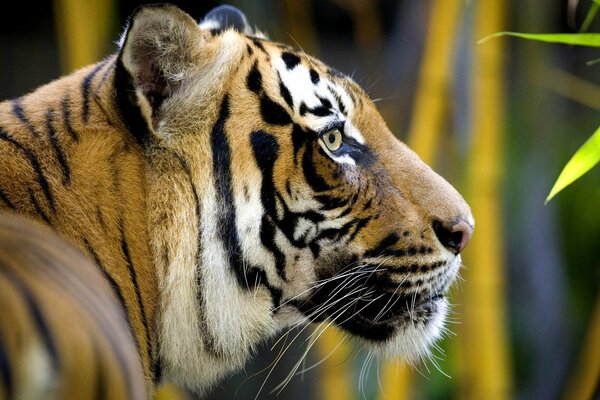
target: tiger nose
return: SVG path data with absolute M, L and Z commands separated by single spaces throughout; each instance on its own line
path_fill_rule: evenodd
M 464 220 L 461 220 L 448 228 L 441 221 L 434 221 L 432 225 L 435 234 L 442 245 L 451 250 L 457 255 L 464 249 L 472 237 L 474 228 Z

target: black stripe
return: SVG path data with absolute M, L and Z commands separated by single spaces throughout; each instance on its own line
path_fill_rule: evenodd
M 326 108 L 330 109 L 332 108 L 332 104 L 330 100 L 324 97 L 323 97 L 317 95 L 318 98 L 322 105 L 323 106 Z
M 100 400 L 108 399 L 106 391 L 107 382 L 105 380 L 104 368 L 104 364 L 102 356 L 98 348 L 98 345 L 94 340 L 93 345 L 93 350 L 95 361 L 94 365 L 96 366 L 96 376 L 95 395 L 95 399 Z
M 269 284 L 266 272 L 262 269 L 255 267 L 250 267 L 247 271 L 248 279 L 249 283 L 255 282 L 255 286 L 264 285 L 269 291 L 272 298 L 273 304 L 273 309 L 278 308 L 281 302 L 282 292 L 281 290 Z
M 353 232 L 350 236 L 347 242 L 351 242 L 366 225 L 370 222 L 371 218 L 367 217 L 368 218 L 363 218 L 357 221 L 355 225 L 355 228 Z
M 89 107 L 90 87 L 93 79 L 101 68 L 108 62 L 108 58 L 98 64 L 91 72 L 87 74 L 83 80 L 82 85 L 82 98 L 83 96 L 82 110 L 83 122 L 87 123 L 89 119 Z
M 12 101 L 12 111 L 15 116 L 22 122 L 33 135 L 36 139 L 40 139 L 40 135 L 35 128 L 29 119 L 26 115 L 22 107 L 21 101 L 20 99 L 16 99 Z
M 299 107 L 299 114 L 302 116 L 304 116 L 306 113 L 308 109 L 308 108 L 304 102 L 301 102 L 300 106 Z
M 20 143 L 13 138 L 8 135 L 1 127 L 0 130 L 0 139 L 5 141 L 15 146 L 18 150 L 22 152 L 29 161 L 33 168 L 37 176 L 37 179 L 49 205 L 52 211 L 56 212 L 54 200 L 52 195 L 50 189 L 48 182 L 42 170 L 37 158 L 31 150 L 25 147 Z
M 96 88 L 96 93 L 100 90 L 105 82 L 109 76 L 110 72 L 112 72 L 116 66 L 116 62 L 114 61 L 109 64 L 109 65 L 106 70 L 103 74 Z
M 320 76 L 319 75 L 315 70 L 311 68 L 309 72 L 310 78 L 313 84 L 318 84 L 320 80 Z
M 275 162 L 279 156 L 279 151 L 280 147 L 275 137 L 272 135 L 263 131 L 256 131 L 251 133 L 250 138 L 254 156 L 258 166 L 262 174 L 261 201 L 266 213 L 276 219 L 275 193 L 276 192 L 273 181 L 274 166 Z
M 280 250 L 275 242 L 275 232 L 276 234 L 275 225 L 271 221 L 268 216 L 264 215 L 261 221 L 260 232 L 260 236 L 261 242 L 265 248 L 269 250 L 273 254 L 275 261 L 276 270 L 279 276 L 284 280 L 286 280 L 286 274 L 285 267 L 286 263 L 285 258 L 285 254 Z
M 71 121 L 70 99 L 68 94 L 66 94 L 61 101 L 63 120 L 64 125 L 67 131 L 70 136 L 74 141 L 78 142 L 79 137 L 77 133 L 73 128 Z
M 322 105 L 321 106 L 317 106 L 313 108 L 308 108 L 306 112 L 307 112 L 314 115 L 318 117 L 324 117 L 333 114 L 332 110 Z
M 293 99 L 289 90 L 285 85 L 282 80 L 280 75 L 278 72 L 279 85 L 280 93 L 283 98 L 288 106 L 293 109 Z
M 348 199 L 322 194 L 324 195 L 317 195 L 314 199 L 321 203 L 324 209 L 329 210 L 340 208 L 344 206 L 348 205 Z
M 147 122 L 138 106 L 136 92 L 133 83 L 133 79 L 130 74 L 125 68 L 121 59 L 122 55 L 119 55 L 115 71 L 114 80 L 114 84 L 116 95 L 115 99 L 121 120 L 139 145 L 145 147 L 152 135 Z
M 261 115 L 264 121 L 272 125 L 278 125 L 282 126 L 290 124 L 292 121 L 291 117 L 283 107 L 271 99 L 265 94 L 263 93 L 260 99 L 260 109 Z
M 152 374 L 153 382 L 156 386 L 157 385 L 161 382 L 162 376 L 162 365 L 161 361 L 160 356 L 161 355 L 157 354 L 154 360 L 154 364 L 152 367 Z
M 338 105 L 338 109 L 340 110 L 343 115 L 347 116 L 347 108 L 338 92 L 337 92 L 329 85 L 327 85 L 329 92 L 333 95 L 336 100 Z
M 0 335 L 0 380 L 3 384 L 0 387 L 4 387 L 4 394 L 6 399 L 10 399 L 14 398 L 14 391 L 13 372 L 11 368 L 11 365 L 6 346 L 4 345 L 2 335 Z
M 226 94 L 222 102 L 218 118 L 212 129 L 211 134 L 212 163 L 214 182 L 217 193 L 217 204 L 221 205 L 221 212 L 218 213 L 218 224 L 221 228 L 220 233 L 227 257 L 227 262 L 232 268 L 237 278 L 239 284 L 243 287 L 251 288 L 244 272 L 244 263 L 236 225 L 236 218 L 235 201 L 233 194 L 231 168 L 231 149 L 226 135 L 225 124 L 229 116 L 229 98 Z
M 315 168 L 313 157 L 313 146 L 309 144 L 305 147 L 305 151 L 303 157 L 302 163 L 304 175 L 307 182 L 312 189 L 316 192 L 321 192 L 333 189 L 332 187 L 326 183 L 322 176 L 318 174 Z
M 254 45 L 265 54 L 268 56 L 269 54 L 264 47 L 260 39 L 255 37 L 254 37 L 251 39 Z
M 15 210 L 16 208 L 6 193 L 0 187 L 0 200 L 2 200 L 10 209 Z
M 288 70 L 291 70 L 295 68 L 300 62 L 300 57 L 290 52 L 283 52 L 281 56 Z
M 123 224 L 119 222 L 119 226 L 121 237 L 121 247 L 128 269 L 130 278 L 134 286 L 137 301 L 146 338 L 146 348 L 151 366 L 153 364 L 152 345 L 148 323 L 144 305 L 141 297 L 141 293 L 138 282 L 136 270 L 135 270 L 124 231 Z
M 129 327 L 130 331 L 135 342 L 138 353 L 141 354 L 140 350 L 140 346 L 136 336 L 130 319 L 130 315 L 128 307 L 120 287 L 114 279 L 106 270 L 104 266 L 99 257 L 87 239 L 88 238 L 82 238 L 84 244 L 89 254 L 90 254 L 104 277 L 108 282 L 121 305 L 124 315 Z
M 47 225 L 52 226 L 53 226 L 48 216 L 45 212 L 41 207 L 35 195 L 35 194 L 31 188 L 28 188 L 28 192 L 30 201 L 33 205 L 35 210 L 38 215 Z
M 259 94 L 262 90 L 262 76 L 258 68 L 258 63 L 256 60 L 247 76 L 246 80 L 246 84 L 249 90 L 257 94 Z
M 55 155 L 61 167 L 63 177 L 62 181 L 64 186 L 70 184 L 71 178 L 71 171 L 68 163 L 62 148 L 59 142 L 55 128 L 53 125 L 54 119 L 54 110 L 50 108 L 47 112 L 46 116 L 47 130 L 49 139 Z
M 285 280 L 285 268 L 286 262 L 285 255 L 278 247 L 275 242 L 276 225 L 271 221 L 276 219 L 276 207 L 275 200 L 276 192 L 273 181 L 274 165 L 279 155 L 280 146 L 274 136 L 262 131 L 256 131 L 251 133 L 251 142 L 255 159 L 262 174 L 261 197 L 261 201 L 266 213 L 261 219 L 260 234 L 261 242 L 265 248 L 269 250 L 274 256 L 276 269 L 280 277 Z M 267 215 L 271 215 L 270 219 Z
M 29 312 L 31 314 L 33 322 L 48 353 L 52 367 L 57 373 L 60 369 L 60 364 L 61 364 L 56 345 L 52 337 L 51 331 L 37 302 L 34 295 L 31 293 L 30 289 L 21 279 L 5 266 L 0 265 L 0 270 L 12 284 L 15 289 L 19 291 L 20 294 L 25 302 Z

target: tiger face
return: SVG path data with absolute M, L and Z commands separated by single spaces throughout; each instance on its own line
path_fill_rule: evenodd
M 142 8 L 134 17 L 123 39 L 116 70 L 117 100 L 125 123 L 143 149 L 148 162 L 148 186 L 149 230 L 160 288 L 159 346 L 165 375 L 189 387 L 204 388 L 223 374 L 242 365 L 256 344 L 294 324 L 327 321 L 388 356 L 412 359 L 422 356 L 442 332 L 448 306 L 445 294 L 458 273 L 460 254 L 472 235 L 474 223 L 469 207 L 453 187 L 421 161 L 409 148 L 394 137 L 366 93 L 354 81 L 302 52 L 268 40 L 253 32 L 240 12 L 223 6 L 208 15 L 200 25 L 174 6 Z

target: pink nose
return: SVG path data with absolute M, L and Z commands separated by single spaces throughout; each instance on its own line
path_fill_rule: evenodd
M 472 236 L 474 228 L 465 221 L 461 220 L 449 229 L 444 227 L 443 223 L 436 221 L 433 222 L 433 229 L 439 241 L 445 247 L 451 250 L 456 254 L 458 254 L 466 247 Z

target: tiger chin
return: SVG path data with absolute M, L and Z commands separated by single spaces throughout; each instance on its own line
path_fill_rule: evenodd
M 140 7 L 131 18 L 115 55 L 42 87 L 27 96 L 0 103 L 0 208 L 41 221 L 86 254 L 107 280 L 114 301 L 121 307 L 132 333 L 131 344 L 139 354 L 149 396 L 160 383 L 171 382 L 202 393 L 221 378 L 242 367 L 258 344 L 294 325 L 323 321 L 338 327 L 384 356 L 413 360 L 421 356 L 442 333 L 448 306 L 445 294 L 459 272 L 461 253 L 473 233 L 474 222 L 470 209 L 458 192 L 394 137 L 366 93 L 347 76 L 298 50 L 269 40 L 251 28 L 242 12 L 228 5 L 215 8 L 199 23 L 173 5 Z M 69 378 L 60 367 L 53 373 L 59 386 L 69 384 Z M 49 358 L 80 349 L 60 348 L 52 353 L 45 349 Z

